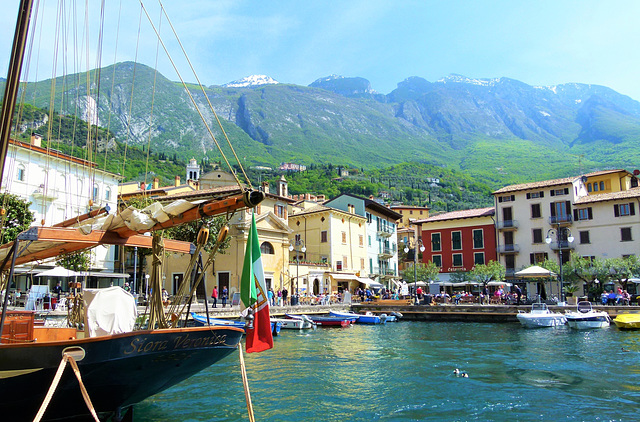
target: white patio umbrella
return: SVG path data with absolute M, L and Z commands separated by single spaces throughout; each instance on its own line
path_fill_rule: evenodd
M 515 273 L 515 276 L 525 278 L 541 278 L 556 277 L 558 274 L 539 266 L 535 265 L 524 269 Z
M 35 275 L 35 277 L 73 277 L 82 276 L 81 273 L 66 269 L 62 267 L 54 267 L 53 269 L 47 270 Z

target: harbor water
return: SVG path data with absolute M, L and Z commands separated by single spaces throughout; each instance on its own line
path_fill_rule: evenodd
M 516 324 L 409 322 L 401 322 L 378 326 L 357 325 L 347 328 L 318 329 L 314 331 L 283 331 L 275 340 L 275 349 L 258 354 L 245 355 L 256 421 L 462 421 L 631 421 L 638 420 L 640 408 L 640 332 L 621 331 L 614 327 L 590 331 L 577 331 L 566 328 L 525 329 Z M 134 421 L 248 421 L 237 353 L 233 354 L 218 364 L 136 406 Z M 456 377 L 452 371 L 456 368 L 469 374 L 469 378 Z

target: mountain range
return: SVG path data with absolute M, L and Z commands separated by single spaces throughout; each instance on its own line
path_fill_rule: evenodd
M 308 86 L 280 83 L 264 75 L 245 78 L 222 86 L 187 86 L 203 112 L 201 119 L 181 85 L 165 78 L 145 65 L 126 62 L 92 71 L 90 77 L 92 87 L 100 86 L 102 93 L 87 98 L 86 75 L 70 75 L 55 79 L 55 103 L 58 111 L 92 120 L 131 143 L 148 144 L 157 152 L 177 153 L 179 157 L 216 160 L 220 157 L 202 122 L 207 121 L 217 139 L 224 139 L 207 104 L 207 96 L 244 165 L 273 166 L 285 161 L 303 164 L 326 163 L 366 168 L 379 168 L 410 161 L 429 163 L 462 170 L 496 184 L 572 175 L 598 169 L 615 168 L 633 169 L 639 166 L 640 103 L 607 87 L 576 83 L 538 88 L 510 78 L 474 79 L 454 74 L 432 83 L 420 77 L 406 78 L 388 95 L 376 93 L 365 78 L 330 76 L 318 79 Z M 45 108 L 49 108 L 52 80 L 27 84 L 23 101 Z

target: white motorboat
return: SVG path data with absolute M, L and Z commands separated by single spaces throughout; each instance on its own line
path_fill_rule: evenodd
M 565 315 L 567 319 L 567 324 L 572 328 L 581 330 L 588 329 L 604 328 L 609 326 L 611 321 L 607 312 L 601 311 L 594 311 L 590 302 L 582 301 L 577 304 L 577 311 L 566 312 Z
M 299 330 L 304 329 L 311 329 L 316 327 L 315 323 L 309 319 L 296 319 L 280 318 L 282 319 L 271 318 L 271 323 L 277 322 L 281 323 L 281 329 L 295 329 Z
M 550 311 L 545 303 L 533 303 L 530 312 L 519 312 L 516 316 L 519 321 L 523 326 L 528 328 L 551 327 L 559 326 L 563 325 L 567 322 L 567 318 L 562 314 Z

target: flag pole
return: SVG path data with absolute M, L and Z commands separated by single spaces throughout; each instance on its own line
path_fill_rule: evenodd
M 245 364 L 244 360 L 242 347 L 241 343 L 238 343 L 239 357 L 240 364 L 243 384 L 248 413 L 250 422 L 255 422 L 255 420 L 249 387 Z

